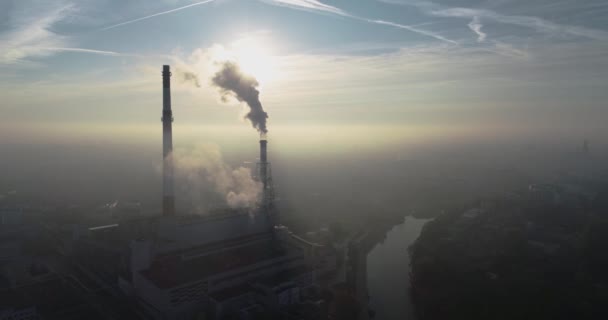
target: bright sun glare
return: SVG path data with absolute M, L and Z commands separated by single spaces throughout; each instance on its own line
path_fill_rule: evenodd
M 268 51 L 268 47 L 264 45 L 260 42 L 253 38 L 243 38 L 232 43 L 231 49 L 235 58 L 244 72 L 253 76 L 263 85 L 264 84 L 276 80 L 277 74 L 275 62 L 272 56 Z

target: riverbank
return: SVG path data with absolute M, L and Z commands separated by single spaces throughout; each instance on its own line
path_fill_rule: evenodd
M 605 306 L 608 296 L 608 278 L 605 271 L 608 266 L 608 207 L 606 199 L 608 188 L 599 189 L 593 184 L 560 183 L 532 186 L 527 190 L 497 198 L 484 200 L 465 208 L 456 209 L 445 213 L 427 225 L 412 248 L 412 269 L 411 273 L 412 293 L 418 320 L 461 319 L 606 319 L 608 315 Z

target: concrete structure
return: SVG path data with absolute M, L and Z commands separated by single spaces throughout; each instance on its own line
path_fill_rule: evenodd
M 259 206 L 259 211 L 270 219 L 270 226 L 280 225 L 279 216 L 274 204 L 275 199 L 274 190 L 274 186 L 272 177 L 271 166 L 267 156 L 268 142 L 265 135 L 263 133 L 260 138 L 260 160 L 257 165 L 257 171 L 258 179 L 263 185 L 262 197 Z
M 278 242 L 268 230 L 265 219 L 256 223 L 249 215 L 236 212 L 228 212 L 217 216 L 201 217 L 188 223 L 180 223 L 174 226 L 174 236 L 166 229 L 163 234 L 171 238 L 160 237 L 154 241 L 148 240 L 136 240 L 131 243 L 131 290 L 147 315 L 155 319 L 178 319 L 204 314 L 211 319 L 218 319 L 228 314 L 238 313 L 257 305 L 263 310 L 276 313 L 285 312 L 288 307 L 300 302 L 299 290 L 308 290 L 314 285 L 314 270 L 304 249 L 287 242 Z M 214 230 L 208 237 L 196 237 L 195 234 L 206 234 L 195 231 Z
M 123 222 L 117 225 L 88 228 L 77 241 L 75 259 L 84 272 L 101 287 L 119 288 L 120 292 L 111 293 L 121 301 L 133 301 L 142 318 L 159 319 L 191 319 L 203 316 L 207 319 L 222 319 L 226 316 L 233 316 L 237 319 L 250 319 L 261 314 L 263 319 L 310 319 L 310 317 L 300 317 L 302 310 L 318 312 L 319 291 L 318 277 L 336 269 L 335 254 L 325 246 L 309 242 L 293 234 L 285 226 L 270 228 L 268 216 L 237 210 L 225 209 L 202 216 L 179 215 L 168 217 L 164 216 Z
M 169 65 L 164 65 L 162 74 L 163 78 L 163 109 L 162 113 L 163 133 L 163 215 L 175 215 L 174 183 L 173 179 L 174 173 L 172 154 L 173 150 L 172 137 L 172 125 L 173 119 L 171 105 L 171 101 L 170 80 L 171 74 Z
M 319 292 L 317 277 L 336 270 L 335 252 L 324 246 L 307 241 L 293 234 L 284 226 L 270 228 L 268 216 L 244 211 L 225 209 L 203 216 L 186 216 L 159 217 L 97 228 L 88 228 L 86 234 L 80 240 L 85 267 L 92 270 L 96 278 L 111 284 L 113 272 L 118 278 L 118 286 L 124 296 L 130 296 L 142 314 L 151 319 L 189 319 L 204 315 L 208 319 L 220 319 L 229 315 L 244 319 L 253 314 L 262 314 L 267 317 L 282 319 L 289 315 L 296 319 L 309 319 L 297 316 L 302 313 L 302 309 L 318 311 Z M 127 241 L 125 235 L 134 234 L 134 226 L 149 223 L 150 230 L 139 233 L 140 237 Z M 126 261 L 127 265 L 123 268 L 120 261 Z
M 267 187 L 267 167 L 268 163 L 267 158 L 267 141 L 264 137 L 259 141 L 260 143 L 260 180 L 262 181 L 264 188 L 265 191 Z

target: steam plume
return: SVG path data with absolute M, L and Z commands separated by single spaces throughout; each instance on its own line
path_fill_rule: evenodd
M 220 89 L 220 93 L 223 101 L 226 101 L 227 97 L 233 95 L 239 102 L 244 102 L 248 105 L 250 110 L 245 117 L 251 121 L 253 127 L 263 135 L 267 133 L 267 128 L 266 121 L 268 117 L 259 99 L 258 82 L 253 76 L 243 73 L 241 69 L 237 63 L 233 61 L 222 62 L 220 70 L 213 76 L 212 83 Z
M 173 157 L 177 173 L 178 179 L 182 180 L 182 185 L 187 185 L 186 193 L 191 197 L 194 204 L 207 202 L 199 198 L 205 193 L 207 188 L 211 186 L 214 192 L 222 197 L 228 206 L 235 208 L 251 208 L 255 206 L 261 195 L 262 189 L 262 184 L 253 179 L 249 168 L 241 167 L 234 169 L 225 162 L 218 147 L 214 145 L 201 145 L 191 149 L 179 149 L 174 152 Z

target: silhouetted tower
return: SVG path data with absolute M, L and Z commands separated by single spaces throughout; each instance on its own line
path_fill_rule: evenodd
M 163 216 L 175 215 L 174 180 L 173 182 L 174 172 L 172 154 L 173 150 L 172 139 L 172 125 L 173 119 L 171 105 L 170 78 L 171 74 L 169 65 L 164 65 L 162 73 L 163 81 L 163 109 L 162 113 L 163 133 Z
M 258 163 L 258 169 L 259 179 L 263 186 L 262 197 L 260 207 L 270 219 L 272 225 L 278 225 L 278 217 L 274 205 L 274 189 L 271 170 L 271 165 L 267 158 L 267 146 L 268 142 L 266 139 L 265 135 L 261 135 L 260 140 L 260 160 Z

